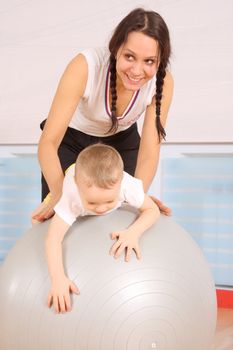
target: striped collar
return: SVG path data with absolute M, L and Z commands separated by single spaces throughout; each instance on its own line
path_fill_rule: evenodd
M 108 68 L 106 77 L 105 92 L 105 108 L 107 113 L 111 118 L 111 111 L 109 103 L 109 99 L 110 83 L 110 68 Z M 140 90 L 136 90 L 138 91 L 135 91 L 127 107 L 122 115 L 116 119 L 120 120 L 125 118 L 132 108 L 138 96 Z

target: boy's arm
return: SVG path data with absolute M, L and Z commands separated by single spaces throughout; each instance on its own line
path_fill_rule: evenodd
M 137 219 L 126 229 L 122 231 L 113 232 L 111 236 L 112 239 L 117 239 L 116 243 L 111 247 L 110 254 L 117 258 L 118 258 L 122 252 L 126 249 L 126 253 L 125 260 L 128 261 L 130 257 L 132 250 L 134 250 L 136 255 L 139 260 L 141 256 L 139 245 L 139 239 L 143 233 L 153 225 L 159 217 L 160 213 L 159 209 L 152 199 L 147 195 L 145 195 L 144 201 L 142 205 L 139 209 L 140 213 Z
M 46 254 L 48 265 L 49 272 L 51 280 L 61 276 L 61 275 L 65 275 L 64 271 L 62 255 L 62 247 L 61 245 L 64 237 L 70 226 L 56 214 L 51 221 L 47 235 L 46 240 Z
M 140 213 L 138 217 L 134 223 L 130 225 L 128 229 L 126 230 L 130 231 L 139 238 L 140 238 L 140 236 L 156 222 L 160 215 L 160 212 L 158 207 L 155 203 L 149 196 L 145 194 L 145 198 L 143 203 L 139 210 Z
M 64 270 L 62 252 L 62 242 L 64 237 L 70 226 L 70 225 L 63 220 L 56 214 L 51 221 L 45 243 L 46 249 L 46 254 L 48 266 L 49 273 L 52 285 L 50 292 L 48 296 L 48 306 L 54 305 L 56 312 L 63 312 L 67 311 L 71 309 L 70 298 L 70 291 L 79 294 L 78 289 L 73 282 L 69 280 L 65 274 Z

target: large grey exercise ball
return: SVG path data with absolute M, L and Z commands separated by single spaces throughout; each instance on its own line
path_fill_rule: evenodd
M 104 216 L 91 216 L 79 219 L 72 227 L 65 238 L 63 245 L 65 269 L 68 275 L 79 287 L 81 294 L 72 296 L 73 306 L 71 313 L 57 314 L 46 306 L 47 295 L 50 285 L 44 251 L 44 238 L 50 222 L 46 222 L 32 228 L 21 238 L 10 252 L 1 268 L 0 285 L 0 314 L 1 350 L 147 350 L 151 349 L 162 350 L 207 350 L 213 338 L 216 322 L 216 301 L 214 284 L 207 264 L 200 249 L 188 234 L 170 218 L 161 216 L 157 223 L 143 235 L 140 242 L 143 257 L 139 262 L 133 255 L 130 262 L 126 263 L 122 255 L 118 260 L 109 255 L 109 250 L 113 242 L 110 238 L 110 232 L 125 228 L 135 219 L 136 214 L 133 210 L 122 208 Z

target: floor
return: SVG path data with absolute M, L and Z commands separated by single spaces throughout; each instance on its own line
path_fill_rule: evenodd
M 218 309 L 218 317 L 216 333 L 214 343 L 210 350 L 233 350 L 233 309 L 228 309 L 220 308 L 222 309 Z

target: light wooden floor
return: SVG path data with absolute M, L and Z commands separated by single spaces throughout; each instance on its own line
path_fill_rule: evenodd
M 233 350 L 233 309 L 218 309 L 218 317 L 216 333 L 214 343 L 210 350 Z

